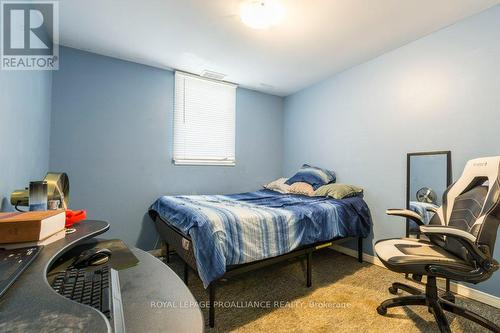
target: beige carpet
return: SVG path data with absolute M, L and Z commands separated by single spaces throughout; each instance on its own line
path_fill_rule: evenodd
M 254 271 L 221 283 L 216 292 L 216 301 L 221 302 L 216 310 L 216 325 L 214 329 L 207 328 L 207 332 L 390 332 L 433 332 L 438 331 L 432 316 L 425 307 L 407 307 L 388 309 L 388 316 L 377 315 L 376 308 L 383 300 L 393 297 L 387 290 L 393 281 L 398 281 L 412 284 L 401 275 L 380 267 L 366 263 L 358 263 L 355 259 L 336 252 L 330 249 L 325 249 L 315 253 L 313 259 L 313 285 L 310 289 L 305 286 L 305 261 L 295 260 Z M 500 325 L 500 310 L 487 305 L 463 298 L 458 298 L 457 303 L 479 313 Z M 453 315 L 447 314 L 453 332 L 477 332 L 486 331 L 476 324 Z M 190 272 L 189 287 L 197 300 L 203 302 L 208 300 L 207 292 L 203 288 L 199 278 Z M 173 254 L 170 265 L 180 277 L 183 271 L 180 259 Z M 203 313 L 208 323 L 208 310 L 203 308 Z

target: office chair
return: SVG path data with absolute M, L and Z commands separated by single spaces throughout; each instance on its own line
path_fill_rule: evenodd
M 500 327 L 481 316 L 455 304 L 453 299 L 439 296 L 435 278 L 444 278 L 476 284 L 488 279 L 499 267 L 499 263 L 492 258 L 500 219 L 500 156 L 496 157 L 480 158 L 468 161 L 460 178 L 446 190 L 443 196 L 443 205 L 439 207 L 428 225 L 423 224 L 419 214 L 408 210 L 390 209 L 387 214 L 411 219 L 417 223 L 422 234 L 428 237 L 429 240 L 410 238 L 379 240 L 375 245 L 375 252 L 384 265 L 391 271 L 427 277 L 425 291 L 400 283 L 394 283 L 388 290 L 395 295 L 399 289 L 405 291 L 412 295 L 385 300 L 376 310 L 381 315 L 385 315 L 388 308 L 400 306 L 415 305 L 427 306 L 429 311 L 433 314 L 441 332 L 451 332 L 444 310 L 469 319 L 494 332 L 500 332 Z

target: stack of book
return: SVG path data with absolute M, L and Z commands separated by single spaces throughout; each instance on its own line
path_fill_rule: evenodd
M 65 214 L 64 210 L 51 210 L 49 211 L 18 212 L 0 213 L 0 248 L 12 249 L 26 247 L 47 245 L 65 237 Z

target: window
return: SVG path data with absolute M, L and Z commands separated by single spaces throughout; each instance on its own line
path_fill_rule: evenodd
M 231 84 L 207 79 L 176 71 L 175 78 L 174 138 L 174 151 L 173 160 L 176 165 L 235 165 L 235 118 L 236 86 Z

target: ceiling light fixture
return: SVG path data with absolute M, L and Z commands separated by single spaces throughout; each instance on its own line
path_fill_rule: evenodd
M 240 14 L 242 22 L 248 26 L 255 29 L 267 29 L 280 23 L 283 19 L 285 15 L 285 11 L 283 6 L 279 0 L 251 0 L 249 1 L 245 1 L 242 5 Z

